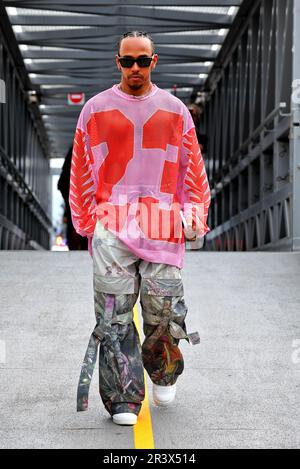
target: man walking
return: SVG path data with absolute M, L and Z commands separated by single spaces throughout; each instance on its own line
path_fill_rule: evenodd
M 152 381 L 154 403 L 166 407 L 174 400 L 177 379 L 184 369 L 183 357 L 178 346 L 180 339 L 184 338 L 193 343 L 199 343 L 197 333 L 187 334 L 185 320 L 187 309 L 184 300 L 181 274 L 185 247 L 184 240 L 206 235 L 210 229 L 206 223 L 210 199 L 210 190 L 202 157 L 197 140 L 194 124 L 188 109 L 180 100 L 151 82 L 151 72 L 156 67 L 158 59 L 151 36 L 143 32 L 133 31 L 123 35 L 118 44 L 116 64 L 121 73 L 121 82 L 91 98 L 82 109 L 78 120 L 74 141 L 71 170 L 69 199 L 74 227 L 79 234 L 88 237 L 89 251 L 93 259 L 93 279 L 96 325 L 89 342 L 78 385 L 77 410 L 86 410 L 88 406 L 88 393 L 99 344 L 99 382 L 101 399 L 116 425 L 135 425 L 144 397 L 144 366 Z M 133 308 L 140 293 L 145 338 L 142 348 L 133 319 Z

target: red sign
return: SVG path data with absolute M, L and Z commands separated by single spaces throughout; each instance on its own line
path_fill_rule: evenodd
M 81 105 L 85 103 L 85 93 L 69 93 L 68 96 L 68 104 L 71 105 Z

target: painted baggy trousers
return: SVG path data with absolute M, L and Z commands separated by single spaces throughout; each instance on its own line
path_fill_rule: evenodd
M 175 266 L 150 262 L 138 258 L 111 232 L 106 229 L 98 219 L 95 228 L 92 243 L 94 300 L 96 325 L 91 337 L 85 357 L 78 386 L 77 403 L 77 411 L 87 410 L 89 387 L 99 348 L 99 390 L 102 401 L 106 409 L 111 415 L 124 412 L 139 414 L 145 394 L 144 367 L 152 382 L 161 385 L 173 385 L 184 368 L 183 356 L 178 346 L 180 339 L 185 339 L 194 343 L 198 343 L 197 333 L 187 335 L 185 321 L 187 310 L 183 296 L 183 286 L 180 268 Z M 143 320 L 143 329 L 145 337 L 142 346 L 133 318 L 133 309 L 139 294 Z

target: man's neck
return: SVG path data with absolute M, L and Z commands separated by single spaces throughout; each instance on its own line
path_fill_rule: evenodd
M 145 88 L 144 88 L 137 90 L 131 90 L 131 89 L 127 87 L 125 90 L 124 84 L 123 86 L 122 81 L 119 85 L 119 89 L 123 92 L 130 95 L 137 96 L 143 96 L 149 94 L 151 91 L 153 86 L 152 82 L 149 82 L 148 86 Z

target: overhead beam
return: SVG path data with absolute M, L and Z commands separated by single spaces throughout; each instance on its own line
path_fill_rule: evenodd
M 61 40 L 56 38 L 50 40 L 45 38 L 46 39 L 35 41 L 26 41 L 26 45 L 35 45 L 56 47 L 81 48 L 81 49 L 98 50 L 101 46 L 112 47 L 116 44 L 118 36 L 108 41 L 107 38 L 102 37 L 88 38 L 81 38 L 65 39 Z M 195 34 L 191 33 L 187 35 L 184 35 L 172 33 L 173 34 L 161 35 L 161 39 L 158 39 L 152 35 L 156 48 L 166 44 L 172 45 L 177 44 L 197 45 L 218 44 L 222 44 L 224 40 L 224 36 L 219 34 Z
M 82 61 L 75 61 L 71 64 L 64 62 L 62 63 L 58 61 L 57 62 L 37 63 L 28 63 L 27 66 L 28 71 L 32 73 L 37 72 L 41 74 L 45 71 L 50 75 L 57 75 L 62 69 L 67 74 L 73 75 L 74 73 L 79 74 L 88 72 L 89 76 L 100 73 L 103 76 L 107 75 L 110 76 L 115 73 L 120 74 L 117 70 L 116 65 L 112 66 L 108 66 L 103 70 L 95 60 L 94 66 L 89 66 Z M 177 65 L 173 64 L 170 65 L 166 64 L 161 64 L 158 62 L 157 68 L 151 73 L 156 74 L 161 74 L 165 72 L 174 73 L 180 72 L 181 70 L 185 73 L 206 73 L 209 68 L 203 64 L 202 65 L 196 64 L 195 65 L 182 63 Z
M 216 6 L 239 6 L 242 2 L 242 0 L 139 0 L 139 5 L 144 6 L 210 6 L 208 7 Z M 48 9 L 52 9 L 56 10 L 58 6 L 66 6 L 70 5 L 70 9 L 77 5 L 82 6 L 82 0 L 64 0 L 61 2 L 52 1 L 50 5 L 48 0 L 23 0 L 22 2 L 13 0 L 6 0 L 6 5 L 25 8 L 25 4 L 29 8 L 37 8 L 39 9 L 43 7 Z M 119 0 L 86 0 L 84 3 L 85 6 L 92 6 L 96 7 L 110 5 L 119 5 Z M 136 0 L 126 0 L 126 4 L 136 6 Z
M 45 59 L 50 58 L 57 59 L 61 58 L 76 59 L 88 59 L 92 58 L 99 59 L 110 58 L 114 62 L 114 55 L 107 51 L 95 51 L 73 50 L 26 50 L 22 52 L 24 58 L 39 59 Z M 172 48 L 170 47 L 163 46 L 156 52 L 170 56 L 177 56 L 187 58 L 196 58 L 199 60 L 214 60 L 217 54 L 216 52 L 211 49 L 193 48 L 181 47 L 183 48 L 177 47 Z
M 43 121 L 46 127 L 49 124 L 56 126 L 56 128 L 60 128 L 61 125 L 67 125 L 71 126 L 76 119 L 74 116 L 70 117 L 58 116 L 57 117 L 49 116 L 49 118 L 45 119 L 43 116 Z M 81 106 L 78 106 L 78 113 L 80 112 L 81 108 Z
M 181 11 L 169 9 L 167 10 L 156 8 L 128 7 L 117 6 L 114 10 L 110 7 L 106 15 L 102 8 L 101 14 L 93 15 L 45 15 L 14 15 L 9 18 L 13 25 L 42 25 L 47 26 L 52 25 L 75 26 L 114 26 L 120 24 L 120 19 L 129 24 L 148 26 L 160 24 L 167 21 L 169 25 L 174 25 L 185 22 L 190 23 L 223 25 L 222 27 L 230 25 L 232 21 L 232 16 L 224 14 L 199 12 L 181 10 Z
M 119 7 L 115 7 L 110 4 L 109 6 L 101 6 L 101 10 L 98 5 L 97 7 L 93 6 L 87 6 L 83 3 L 80 5 L 74 5 L 70 6 L 63 4 L 56 4 L 56 8 L 53 9 L 51 3 L 49 6 L 45 5 L 39 5 L 37 9 L 53 10 L 53 14 L 57 11 L 62 11 L 67 13 L 70 12 L 74 13 L 91 14 L 95 14 L 97 15 L 105 13 L 105 14 L 121 14 L 121 12 L 119 13 L 118 12 Z M 144 5 L 136 5 L 136 3 L 134 7 L 127 5 L 122 7 L 127 9 L 127 14 L 131 14 L 131 15 L 135 16 L 138 11 L 140 7 L 144 7 Z M 26 8 L 37 8 L 37 5 L 31 5 L 26 4 Z M 234 6 L 236 5 L 225 5 L 212 5 L 215 6 L 220 6 L 225 7 Z M 124 15 L 124 10 L 122 10 L 122 14 Z M 203 5 L 196 5 L 199 6 L 205 6 Z M 117 13 L 113 13 L 116 11 L 117 9 Z M 158 6 L 163 6 L 162 4 Z M 173 7 L 177 5 L 172 5 Z M 192 6 L 191 4 L 187 6 Z M 25 6 L 22 6 L 23 9 Z M 134 9 L 132 14 L 133 7 Z
M 118 37 L 123 34 L 125 30 L 131 30 L 131 24 L 123 24 L 123 25 L 96 27 L 76 29 L 76 28 L 67 30 L 62 28 L 61 30 L 40 31 L 22 32 L 16 34 L 19 43 L 26 44 L 26 41 L 39 41 L 55 39 L 54 40 L 60 39 L 85 38 L 106 37 L 114 35 Z M 152 34 L 166 32 L 175 34 L 182 31 L 188 31 L 192 33 L 192 31 L 207 31 L 208 33 L 212 29 L 226 29 L 229 25 L 223 25 L 209 24 L 204 25 L 196 24 L 186 24 L 178 23 L 174 25 L 164 22 L 164 26 L 160 26 L 152 24 L 149 27 Z
M 48 84 L 52 85 L 61 84 L 71 85 L 76 84 L 81 86 L 96 85 L 96 81 L 97 82 L 102 85 L 110 83 L 109 79 L 105 79 L 99 78 L 98 80 L 86 78 L 55 77 L 42 76 L 32 77 L 30 78 L 34 84 L 42 85 Z M 204 80 L 196 76 L 174 75 L 171 74 L 167 76 L 166 74 L 161 77 L 164 82 L 168 81 L 182 84 L 200 84 L 204 82 Z M 159 76 L 156 81 L 158 83 L 161 81 Z

